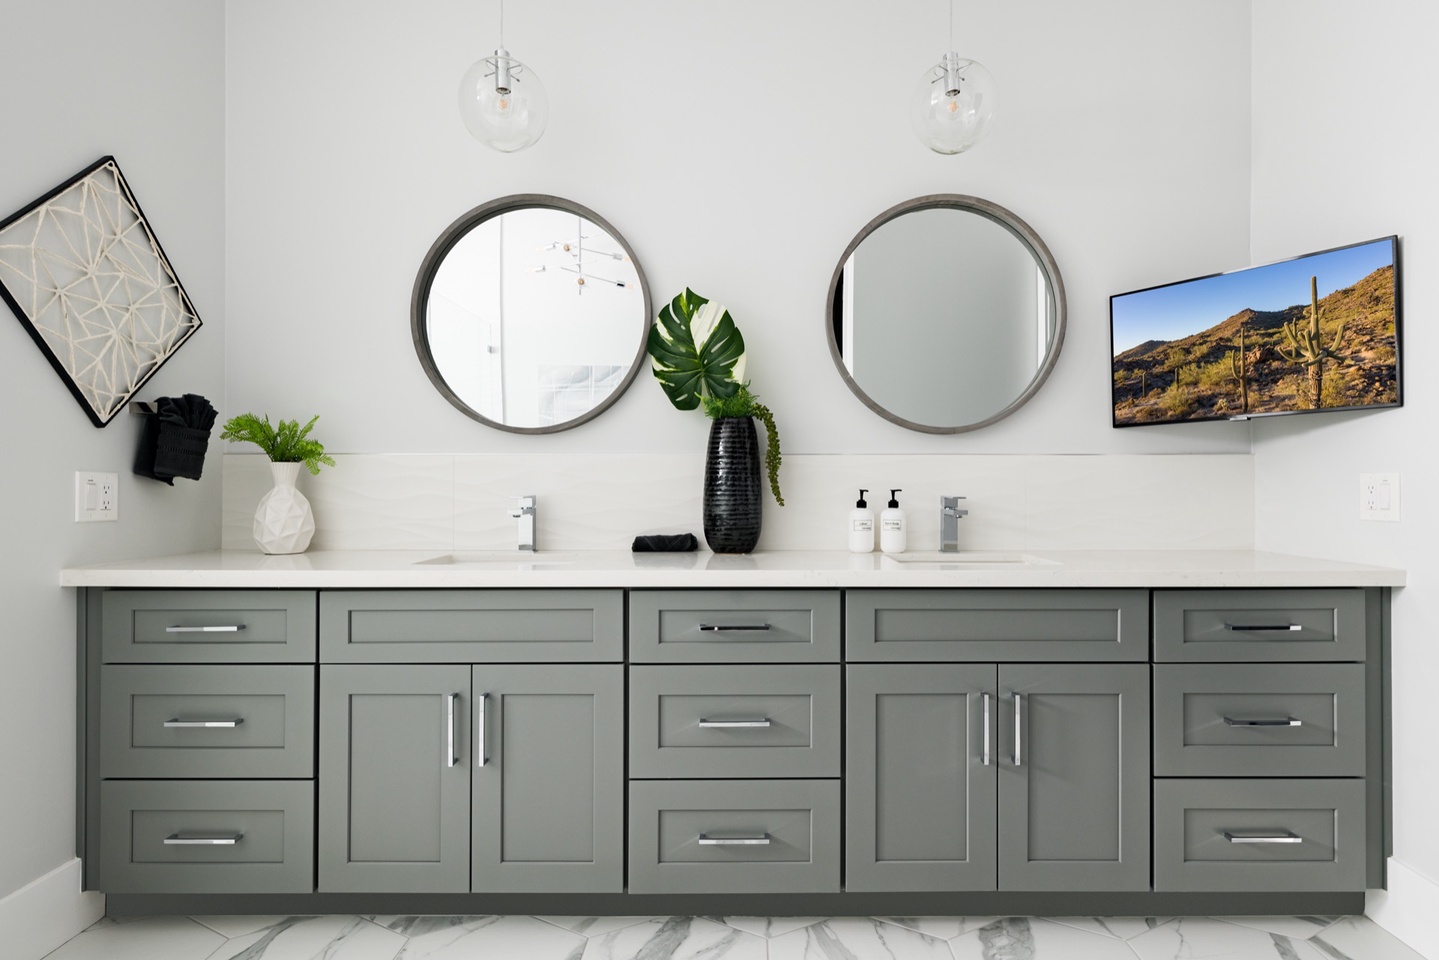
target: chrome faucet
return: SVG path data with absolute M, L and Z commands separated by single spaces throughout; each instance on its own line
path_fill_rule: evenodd
M 959 519 L 968 515 L 969 510 L 959 508 L 959 501 L 966 498 L 959 496 L 949 496 L 941 495 L 940 543 L 940 552 L 959 552 L 958 538 Z
M 536 519 L 537 498 L 534 494 L 519 497 L 514 497 L 518 502 L 517 508 L 509 510 L 510 515 L 518 519 L 518 551 L 536 552 Z

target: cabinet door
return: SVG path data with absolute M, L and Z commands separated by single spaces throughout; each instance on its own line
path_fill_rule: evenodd
M 1006 664 L 999 667 L 999 694 L 1001 698 L 999 804 L 999 887 L 1004 890 L 1149 890 L 1150 825 L 1149 672 L 1148 665 L 1086 664 Z
M 473 890 L 479 892 L 622 892 L 624 885 L 624 835 L 623 667 L 619 665 L 545 665 L 474 666 L 473 837 Z
M 993 665 L 899 664 L 847 667 L 847 764 L 846 889 L 855 891 L 994 890 L 996 882 L 996 780 L 999 758 L 994 749 L 998 702 L 995 698 L 996 669 Z
M 463 892 L 469 889 L 470 767 L 465 748 L 464 709 L 469 701 L 470 669 L 469 665 L 386 665 L 327 665 L 321 668 L 320 715 L 319 891 L 359 892 Z

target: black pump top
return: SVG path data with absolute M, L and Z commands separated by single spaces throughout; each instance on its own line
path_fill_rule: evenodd
M 856 509 L 862 509 L 867 508 L 867 504 L 863 496 L 867 493 L 867 489 L 861 488 L 859 491 L 859 498 L 856 504 Z
M 888 503 L 888 508 L 897 509 L 899 506 L 896 496 L 898 492 L 903 492 L 901 488 L 891 489 L 891 498 Z

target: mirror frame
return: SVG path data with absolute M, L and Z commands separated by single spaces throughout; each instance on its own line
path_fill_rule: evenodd
M 654 316 L 649 288 L 643 268 L 626 240 L 610 223 L 583 205 L 556 196 L 540 194 L 515 194 L 489 201 L 466 212 L 443 231 L 424 256 L 413 288 L 410 311 L 412 339 L 422 367 L 435 388 L 451 404 L 471 419 L 503 431 L 522 434 L 551 434 L 578 427 L 605 412 L 625 393 L 640 370 Z M 477 412 L 452 390 L 439 370 L 429 344 L 426 326 L 428 299 L 436 275 L 444 259 L 458 242 L 478 225 L 505 213 L 531 208 L 542 208 L 578 215 L 604 230 L 623 249 L 635 271 L 643 301 L 644 323 L 639 333 L 635 357 L 625 378 L 607 398 L 583 415 L 559 424 L 537 427 L 515 426 L 496 421 Z
M 1029 401 L 1049 377 L 1061 351 L 1065 333 L 1067 314 L 1067 301 L 1062 279 L 1057 264 L 1048 248 L 1033 229 L 1014 213 L 999 205 L 977 197 L 955 194 L 933 194 L 905 201 L 889 208 L 866 224 L 845 249 L 831 278 L 826 302 L 825 319 L 826 337 L 832 359 L 844 382 L 865 406 L 885 419 L 911 430 L 935 434 L 952 434 L 973 431 L 997 422 L 1009 416 Z M 1026 389 L 1003 409 L 981 421 L 953 426 L 938 426 L 918 423 L 892 413 L 870 397 L 853 378 L 845 366 L 835 334 L 834 314 L 837 289 L 846 264 L 863 240 L 884 224 L 905 214 L 927 209 L 954 209 L 976 214 L 999 224 L 1029 248 L 1044 274 L 1053 294 L 1055 306 L 1055 324 L 1053 338 L 1045 359 Z

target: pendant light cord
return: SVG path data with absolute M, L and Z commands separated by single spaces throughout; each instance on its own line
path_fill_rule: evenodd
M 949 7 L 949 50 L 955 50 L 954 39 L 954 0 L 950 0 Z
M 500 0 L 499 5 L 499 23 L 500 47 L 505 49 L 504 36 L 504 0 Z M 951 37 L 952 35 L 952 9 L 951 11 Z

